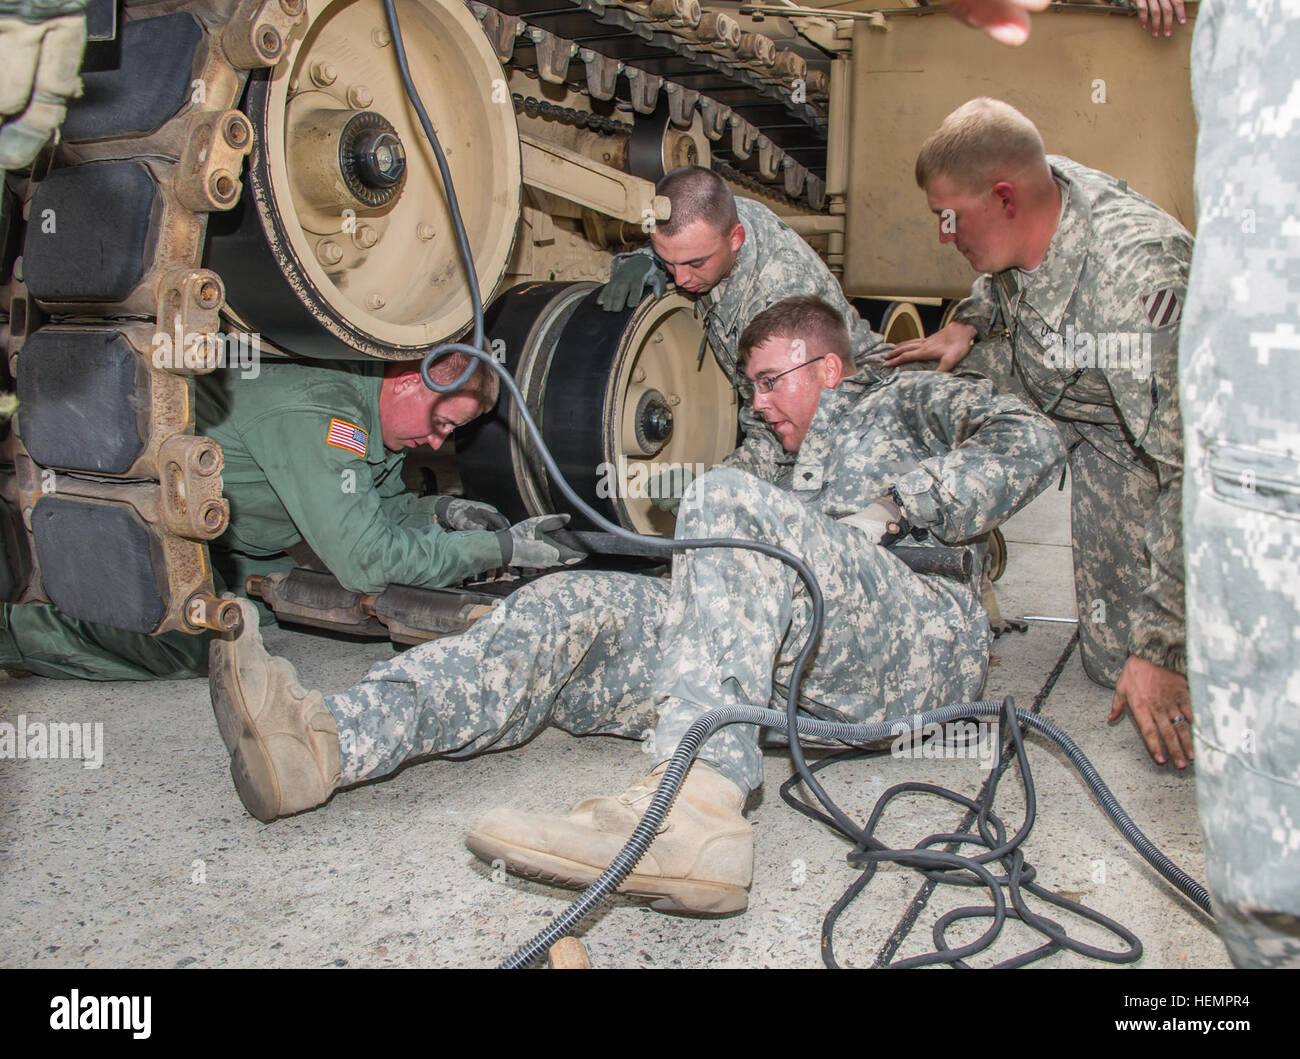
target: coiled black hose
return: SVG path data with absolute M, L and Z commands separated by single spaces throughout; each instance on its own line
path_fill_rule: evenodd
M 598 879 L 532 940 L 522 946 L 500 966 L 505 969 L 525 968 L 541 958 L 554 943 L 566 935 L 622 882 L 644 855 L 658 831 L 699 748 L 718 728 L 737 723 L 765 726 L 789 732 L 789 721 L 783 712 L 749 705 L 713 709 L 697 720 L 681 740 L 646 811 L 626 844 Z M 950 705 L 905 719 L 915 728 L 980 717 L 1004 717 L 1024 760 L 1017 721 L 1041 733 L 1060 746 L 1108 815 L 1129 842 L 1159 873 L 1206 912 L 1211 911 L 1208 891 L 1169 859 L 1137 827 L 1076 743 L 1059 727 L 1034 713 L 1015 709 L 1010 699 L 1003 702 L 976 702 Z M 976 859 L 929 850 L 884 851 L 856 824 L 850 829 L 865 846 L 876 846 L 874 860 L 892 860 L 927 869 L 959 869 L 973 871 L 993 894 L 998 922 L 978 941 L 949 952 L 958 959 L 989 943 L 1007 913 L 996 878 L 978 862 L 1011 852 L 1007 843 Z M 870 724 L 847 724 L 800 717 L 795 725 L 799 735 L 851 743 L 874 743 L 897 735 L 899 720 Z M 1012 841 L 1021 841 L 1029 829 L 1026 824 Z M 936 836 L 940 839 L 970 840 L 970 836 Z M 1017 918 L 1025 918 L 1026 909 L 1019 908 Z

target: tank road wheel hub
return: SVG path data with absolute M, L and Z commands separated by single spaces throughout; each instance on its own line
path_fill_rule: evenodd
M 656 508 L 647 490 L 662 478 L 679 492 L 686 478 L 720 461 L 735 448 L 738 410 L 736 393 L 707 347 L 699 357 L 702 334 L 690 299 L 675 294 L 658 301 L 643 303 L 630 320 L 618 348 L 605 399 L 604 439 L 605 461 L 615 476 L 611 500 L 619 523 L 638 532 L 672 535 L 675 517 Z
M 286 42 L 286 57 L 275 67 L 251 77 L 245 107 L 256 132 L 247 197 L 230 216 L 214 215 L 207 263 L 226 279 L 228 304 L 242 323 L 291 353 L 321 357 L 366 355 L 391 359 L 406 359 L 461 332 L 473 319 L 469 287 L 435 157 L 405 93 L 379 0 L 312 1 L 305 29 Z M 518 223 L 521 188 L 520 147 L 512 109 L 494 100 L 494 84 L 504 84 L 502 69 L 474 16 L 457 0 L 399 0 L 396 4 L 410 69 L 451 168 L 485 302 L 504 272 Z
M 644 533 L 672 535 L 675 518 L 654 506 L 655 485 L 664 475 L 678 493 L 688 477 L 719 462 L 736 447 L 737 395 L 707 347 L 700 356 L 702 332 L 689 299 L 679 295 L 644 302 L 634 310 L 610 314 L 596 305 L 594 284 L 535 283 L 513 288 L 495 301 L 488 311 L 488 337 L 501 349 L 562 472 L 582 497 L 613 521 Z M 496 411 L 457 433 L 457 462 L 468 494 L 488 500 L 514 518 L 571 510 L 528 444 L 517 408 L 503 404 Z
M 395 130 L 382 116 L 372 111 L 363 111 L 352 116 L 344 127 L 339 139 L 338 162 L 349 192 L 368 206 L 377 207 L 389 202 L 397 193 L 405 172 L 405 150 Z

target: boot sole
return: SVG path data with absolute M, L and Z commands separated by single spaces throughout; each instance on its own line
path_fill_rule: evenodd
M 230 773 L 240 799 L 251 815 L 263 822 L 270 822 L 279 816 L 280 795 L 274 769 L 264 743 L 257 734 L 251 717 L 241 695 L 232 690 L 238 671 L 234 642 L 214 640 L 210 668 L 210 688 L 214 712 L 223 741 L 231 755 Z
M 701 917 L 717 917 L 734 915 L 746 910 L 748 902 L 747 888 L 723 884 L 643 875 L 633 872 L 626 877 L 617 892 L 631 896 L 651 899 L 651 908 L 662 913 Z M 604 869 L 594 870 L 590 866 L 551 854 L 514 845 L 494 837 L 473 832 L 466 837 L 466 844 L 480 859 L 490 864 L 498 860 L 502 861 L 507 871 L 525 878 L 569 889 L 585 889 L 603 873 Z

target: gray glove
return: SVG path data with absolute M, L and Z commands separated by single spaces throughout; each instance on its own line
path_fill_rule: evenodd
M 496 532 L 501 547 L 504 565 L 537 569 L 578 563 L 587 557 L 587 553 L 562 544 L 550 535 L 568 523 L 570 517 L 566 514 L 553 514 L 524 520 L 507 529 Z
M 447 496 L 442 496 L 435 502 L 434 513 L 439 523 L 453 530 L 497 530 L 508 529 L 510 524 L 508 519 L 494 507 L 486 503 Z
M 617 254 L 611 262 L 610 278 L 597 297 L 598 304 L 607 311 L 616 312 L 636 307 L 644 296 L 646 286 L 650 285 L 656 299 L 661 298 L 666 288 L 667 275 L 659 266 L 653 255 L 639 252 Z
M 676 470 L 669 469 L 650 479 L 646 486 L 647 493 L 651 502 L 656 508 L 675 515 L 685 491 L 694 480 L 694 472 L 688 465 Z M 676 490 L 679 484 L 682 491 Z

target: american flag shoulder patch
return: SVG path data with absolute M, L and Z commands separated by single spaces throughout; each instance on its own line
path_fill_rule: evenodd
M 366 453 L 368 442 L 368 432 L 352 423 L 336 418 L 331 418 L 326 439 L 327 444 L 347 450 L 364 457 Z
M 1181 314 L 1182 300 L 1173 288 L 1165 288 L 1143 296 L 1143 301 L 1145 312 L 1151 322 L 1158 327 L 1167 326 L 1178 322 Z

